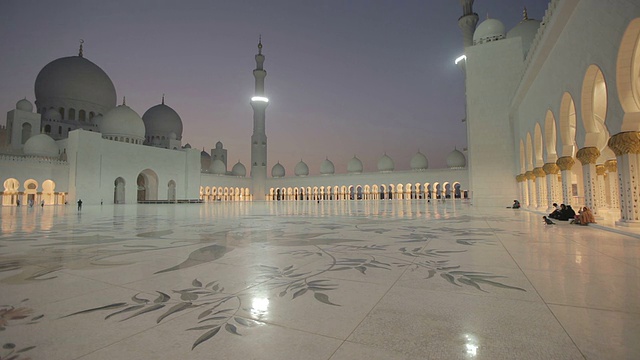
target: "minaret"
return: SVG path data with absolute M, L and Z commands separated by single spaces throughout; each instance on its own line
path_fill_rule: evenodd
M 478 15 L 474 13 L 472 7 L 475 0 L 460 0 L 461 4 L 463 8 L 463 15 L 459 18 L 458 23 L 461 30 L 462 30 L 464 46 L 465 48 L 473 45 L 473 35 L 477 24 L 479 19 Z
M 254 200 L 265 200 L 266 191 L 267 163 L 267 139 L 265 131 L 265 111 L 269 101 L 264 92 L 264 80 L 266 76 L 266 71 L 262 68 L 265 58 L 262 54 L 262 45 L 260 36 L 258 47 L 258 54 L 255 55 L 256 65 L 256 69 L 252 70 L 255 80 L 255 90 L 250 102 L 254 112 L 253 120 L 253 134 L 251 138 L 251 164 L 252 192 Z

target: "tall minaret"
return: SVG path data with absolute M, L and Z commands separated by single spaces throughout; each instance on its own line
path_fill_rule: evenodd
M 461 30 L 462 30 L 464 46 L 465 48 L 469 46 L 473 45 L 473 35 L 479 18 L 477 14 L 473 12 L 472 5 L 473 7 L 474 0 L 460 0 L 461 4 L 463 8 L 463 15 L 459 18 L 458 23 Z
M 254 200 L 265 200 L 266 191 L 267 163 L 267 139 L 265 131 L 265 111 L 269 101 L 264 92 L 264 80 L 266 76 L 266 71 L 262 68 L 265 58 L 262 54 L 261 36 L 258 45 L 258 54 L 255 55 L 256 65 L 256 69 L 252 70 L 255 80 L 255 90 L 250 102 L 254 112 L 253 120 L 253 134 L 251 138 L 251 164 L 252 192 Z

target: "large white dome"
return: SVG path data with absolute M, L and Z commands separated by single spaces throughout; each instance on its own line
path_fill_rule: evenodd
M 505 28 L 504 24 L 500 21 L 496 19 L 489 18 L 482 22 L 476 29 L 473 36 L 473 45 L 499 40 L 505 38 Z
M 363 165 L 361 161 L 355 156 L 348 162 L 347 167 L 348 174 L 349 173 L 362 173 L 363 171 Z
M 449 168 L 462 168 L 466 166 L 466 159 L 463 153 L 456 149 L 454 149 L 447 157 L 446 161 Z
M 377 165 L 379 171 L 384 172 L 393 171 L 394 169 L 394 161 L 386 154 L 384 154 L 379 160 Z
M 273 178 L 277 178 L 284 177 L 285 175 L 285 169 L 278 161 L 278 163 L 274 165 L 272 169 L 271 174 Z
M 121 137 L 134 139 L 142 142 L 144 140 L 145 132 L 145 126 L 141 117 L 132 109 L 125 105 L 119 105 L 109 111 L 104 115 L 99 127 L 100 132 L 103 134 L 103 137 L 112 137 L 110 136 L 121 138 Z
M 333 163 L 327 158 L 321 164 L 320 169 L 320 173 L 323 175 L 330 175 L 335 173 L 335 168 Z
M 309 169 L 306 163 L 301 160 L 295 167 L 294 170 L 295 175 L 298 176 L 308 176 L 309 174 Z
M 116 93 L 114 85 L 106 73 L 97 65 L 81 56 L 72 56 L 58 59 L 51 62 L 42 69 L 37 76 L 35 83 L 36 104 L 40 107 L 67 107 L 63 104 L 75 104 L 76 107 L 91 111 L 102 113 L 116 106 Z
M 175 134 L 177 140 L 182 140 L 183 124 L 181 119 L 177 112 L 163 103 L 154 106 L 149 109 L 143 114 L 142 118 L 144 122 L 147 137 L 153 136 L 157 136 L 169 138 L 171 133 Z
M 54 109 L 48 109 L 44 114 L 42 117 L 42 120 L 52 121 L 56 122 L 60 122 L 62 119 L 61 115 L 58 110 Z
M 226 167 L 224 163 L 220 159 L 216 159 L 211 163 L 210 170 L 211 173 L 219 175 L 223 175 L 226 174 Z
M 31 137 L 26 141 L 23 147 L 23 151 L 25 155 L 35 156 L 50 157 L 59 157 L 59 148 L 54 139 L 48 135 L 44 134 L 39 134 Z
M 239 176 L 243 177 L 246 176 L 246 169 L 244 165 L 239 161 L 233 166 L 232 170 L 232 174 L 235 176 Z
M 521 38 L 524 56 L 526 57 L 540 26 L 541 21 L 527 18 L 523 20 L 507 33 L 506 38 L 514 38 L 519 37 Z
M 428 160 L 426 156 L 419 151 L 411 158 L 410 162 L 410 166 L 412 170 L 424 170 L 428 168 Z

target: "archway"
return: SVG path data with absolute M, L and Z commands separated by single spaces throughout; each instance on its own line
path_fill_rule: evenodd
M 18 180 L 14 178 L 10 178 L 4 181 L 4 188 L 2 200 L 2 205 L 13 205 L 17 204 L 19 193 L 19 188 L 20 184 Z
M 146 169 L 139 173 L 137 180 L 137 201 L 158 200 L 158 176 L 152 169 Z
M 44 201 L 44 204 L 49 205 L 55 204 L 55 183 L 51 180 L 49 179 L 44 181 L 42 185 L 43 189 L 43 193 L 42 196 L 41 201 Z
M 125 203 L 125 181 L 122 177 L 118 177 L 114 182 L 114 204 L 121 204 Z
M 176 200 L 176 184 L 174 180 L 170 180 L 168 184 L 168 193 L 167 197 L 168 201 L 175 202 Z M 209 189 L 207 186 L 207 201 L 209 198 Z

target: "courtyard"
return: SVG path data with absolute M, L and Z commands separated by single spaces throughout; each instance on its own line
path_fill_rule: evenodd
M 358 201 L 331 201 L 223 202 L 169 205 L 85 205 L 79 212 L 75 206 L 0 207 L 0 359 L 332 359 L 636 359 L 640 353 L 640 239 L 598 228 L 567 225 L 544 226 L 539 214 L 522 210 L 476 208 L 462 200 L 366 200 Z

